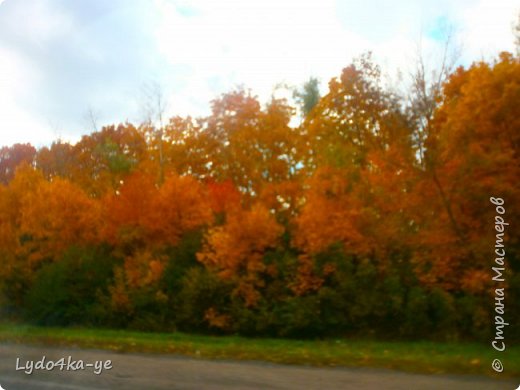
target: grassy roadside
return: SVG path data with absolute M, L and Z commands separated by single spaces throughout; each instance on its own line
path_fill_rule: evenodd
M 491 346 L 472 344 L 421 342 L 390 342 L 359 340 L 302 341 L 273 339 L 254 339 L 230 336 L 222 337 L 191 335 L 180 333 L 150 333 L 115 330 L 72 328 L 51 328 L 3 323 L 0 327 L 0 342 L 6 342 L 105 349 L 123 352 L 139 352 L 180 354 L 200 358 L 244 360 L 257 360 L 290 364 L 303 364 L 317 366 L 342 366 L 390 368 L 411 372 L 494 375 L 490 363 L 496 358 L 500 358 L 505 366 L 504 372 L 500 374 L 501 378 L 520 375 L 520 348 L 510 348 L 502 353 L 494 352 Z

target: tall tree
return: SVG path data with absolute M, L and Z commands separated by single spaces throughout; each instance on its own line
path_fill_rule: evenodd
M 71 245 L 88 245 L 98 243 L 100 239 L 99 234 L 101 226 L 101 218 L 99 201 L 88 197 L 83 190 L 66 179 L 55 178 L 51 181 L 41 181 L 37 188 L 24 196 L 22 203 L 21 234 L 27 238 L 25 244 L 31 253 L 29 260 L 33 262 L 44 260 L 56 260 Z
M 322 98 L 303 124 L 304 130 L 308 138 L 310 154 L 304 166 L 309 169 L 314 169 L 318 166 L 326 165 L 345 168 L 367 167 L 367 151 L 376 149 L 385 150 L 392 146 L 400 144 L 405 148 L 410 142 L 410 129 L 407 119 L 402 113 L 397 97 L 383 89 L 381 80 L 379 67 L 373 63 L 370 55 L 364 55 L 342 71 L 341 77 L 332 79 L 329 84 L 329 93 Z
M 5 146 L 0 149 L 0 183 L 7 184 L 11 181 L 15 174 L 16 168 L 23 163 L 32 164 L 37 151 L 31 144 L 20 144 L 16 143 L 10 147 Z
M 50 179 L 56 176 L 73 180 L 72 174 L 75 164 L 74 146 L 69 143 L 58 140 L 58 141 L 52 143 L 50 147 L 44 146 L 38 150 L 36 158 L 36 167 L 41 170 L 46 178 Z
M 140 162 L 145 160 L 147 149 L 146 141 L 142 133 L 130 123 L 125 125 L 108 126 L 99 131 L 83 137 L 73 148 L 74 157 L 72 171 L 74 181 L 87 191 L 89 195 L 100 196 L 108 190 L 114 191 L 120 186 L 121 182 Z
M 207 165 L 212 177 L 218 181 L 228 179 L 232 180 L 239 190 L 249 196 L 255 197 L 260 194 L 265 183 L 277 183 L 290 179 L 295 176 L 300 158 L 297 146 L 298 131 L 288 125 L 294 110 L 283 100 L 272 99 L 263 111 L 257 99 L 244 91 L 240 90 L 224 95 L 213 102 L 213 114 L 205 120 L 201 134 L 201 141 L 204 145 L 206 155 L 210 157 Z
M 520 201 L 517 183 L 520 177 L 519 151 L 520 143 L 520 122 L 516 113 L 520 95 L 520 64 L 518 59 L 504 52 L 494 64 L 478 63 L 466 70 L 460 68 L 452 75 L 444 87 L 440 104 L 434 115 L 431 130 L 426 143 L 425 166 L 418 191 L 433 195 L 428 200 L 428 208 L 422 206 L 421 234 L 422 246 L 416 257 L 428 273 L 428 280 L 443 283 L 450 287 L 472 283 L 476 289 L 486 286 L 481 281 L 488 265 L 486 242 L 492 242 L 488 227 L 489 221 L 493 219 L 493 209 L 484 207 L 489 203 L 489 197 L 495 195 L 504 198 L 512 206 Z M 518 235 L 511 231 L 511 252 L 516 253 L 518 244 Z M 512 222 L 520 219 L 514 207 L 508 211 L 508 217 Z

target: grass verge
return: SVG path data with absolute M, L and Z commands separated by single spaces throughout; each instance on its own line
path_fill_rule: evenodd
M 493 350 L 491 346 L 468 343 L 441 343 L 425 341 L 417 342 L 385 342 L 381 341 L 341 339 L 320 341 L 303 341 L 279 339 L 255 339 L 231 336 L 224 337 L 195 335 L 180 333 L 150 333 L 121 330 L 113 330 L 82 328 L 52 328 L 6 323 L 1 323 L 0 328 L 0 342 L 9 342 L 50 346 L 59 346 L 102 349 L 123 352 L 157 353 L 178 354 L 199 358 L 266 361 L 275 363 L 298 364 L 317 366 L 338 366 L 387 368 L 419 373 L 450 374 L 475 374 L 496 376 L 490 366 L 494 358 L 501 358 L 505 368 L 500 378 L 516 376 L 520 375 L 520 347 L 508 347 L 505 352 L 499 353 Z

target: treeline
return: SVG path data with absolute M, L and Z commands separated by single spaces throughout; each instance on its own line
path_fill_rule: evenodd
M 123 124 L 105 127 L 73 145 L 59 141 L 37 150 L 30 145 L 14 145 L 0 150 L 0 273 L 4 315 L 19 316 L 36 323 L 54 325 L 89 325 L 154 330 L 226 333 L 295 337 L 362 335 L 385 337 L 471 338 L 488 340 L 493 331 L 495 287 L 507 287 L 504 316 L 511 324 L 520 324 L 519 223 L 520 65 L 518 58 L 504 52 L 494 63 L 479 63 L 453 72 L 439 90 L 417 82 L 404 97 L 383 88 L 379 69 L 366 55 L 355 61 L 329 83 L 329 92 L 303 111 L 307 114 L 299 126 L 290 125 L 296 111 L 286 100 L 274 98 L 263 107 L 247 90 L 231 91 L 212 102 L 212 114 L 206 118 L 172 117 L 165 126 Z M 494 208 L 489 197 L 504 198 L 505 218 L 510 224 L 505 236 L 505 283 L 492 281 L 495 253 Z M 507 338 L 519 337 L 518 325 L 507 327 Z

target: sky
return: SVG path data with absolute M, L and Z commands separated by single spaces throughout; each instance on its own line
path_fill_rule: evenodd
M 151 96 L 162 96 L 166 117 L 177 115 L 201 116 L 209 114 L 211 100 L 240 86 L 249 89 L 265 103 L 279 85 L 299 86 L 311 76 L 320 78 L 322 91 L 326 92 L 328 82 L 356 57 L 370 50 L 385 72 L 386 79 L 393 85 L 406 82 L 420 51 L 430 71 L 438 66 L 447 35 L 451 36 L 454 57 L 459 65 L 467 66 L 478 60 L 492 60 L 501 51 L 515 51 L 512 29 L 520 11 L 520 4 L 512 0 L 367 0 L 361 1 L 339 0 L 68 0 L 0 0 L 0 146 L 28 142 L 39 148 L 58 140 L 72 142 L 102 126 L 128 121 L 137 124 L 145 120 Z

